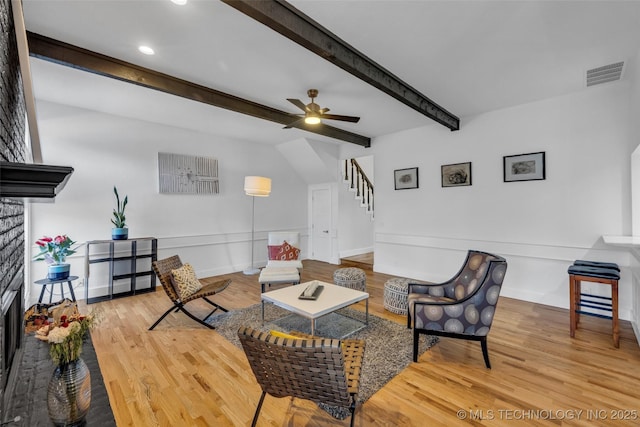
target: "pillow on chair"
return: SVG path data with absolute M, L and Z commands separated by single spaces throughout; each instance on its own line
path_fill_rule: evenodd
M 279 251 L 274 259 L 277 260 L 289 261 L 290 260 L 297 260 L 300 254 L 300 250 L 289 243 L 285 240 Z
M 189 263 L 186 263 L 178 269 L 173 269 L 171 272 L 171 276 L 173 280 L 176 290 L 182 299 L 186 298 L 192 295 L 202 289 L 202 285 L 196 276 L 194 269 Z
M 278 255 L 282 250 L 282 246 L 284 245 L 268 245 L 268 259 L 271 260 L 276 260 L 278 259 Z
M 312 339 L 310 336 L 309 338 L 293 335 L 273 329 L 269 331 L 269 334 L 275 337 L 300 340 L 303 339 Z

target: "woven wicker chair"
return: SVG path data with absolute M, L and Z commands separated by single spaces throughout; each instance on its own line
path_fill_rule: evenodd
M 240 327 L 238 335 L 253 372 L 262 389 L 262 394 L 251 425 L 255 427 L 266 393 L 278 398 L 290 396 L 330 405 L 348 408 L 351 414 L 351 426 L 354 426 L 354 416 L 365 344 L 363 340 L 349 339 L 345 340 L 311 337 L 300 334 L 301 338 L 295 339 L 278 337 L 246 327 Z
M 172 311 L 181 311 L 194 320 L 203 325 L 211 329 L 216 329 L 213 325 L 208 324 L 206 321 L 213 313 L 219 309 L 225 312 L 229 311 L 207 298 L 221 292 L 229 286 L 232 280 L 221 280 L 209 284 L 203 285 L 202 289 L 186 298 L 181 299 L 174 286 L 171 279 L 172 270 L 179 268 L 183 265 L 178 255 L 175 255 L 165 259 L 154 261 L 152 266 L 163 287 L 164 290 L 173 303 L 173 306 L 166 311 L 148 330 L 152 330 Z M 207 316 L 201 319 L 194 315 L 185 308 L 186 303 L 199 299 L 202 299 L 215 308 Z

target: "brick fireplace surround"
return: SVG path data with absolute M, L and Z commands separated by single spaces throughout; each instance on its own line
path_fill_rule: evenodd
M 24 255 L 25 251 L 24 222 L 24 207 L 23 202 L 0 197 L 0 305 L 2 309 L 0 320 L 0 420 L 4 421 L 6 417 L 5 410 L 11 399 L 17 376 L 17 367 L 21 361 L 24 338 L 22 323 L 24 308 Z M 2 80 L 0 84 L 0 160 L 21 163 L 25 163 L 25 107 L 16 39 L 10 0 L 0 0 L 0 73 Z

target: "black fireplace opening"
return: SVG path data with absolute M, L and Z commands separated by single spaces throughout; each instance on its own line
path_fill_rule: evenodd
M 23 317 L 24 309 L 24 275 L 22 269 L 2 292 L 0 299 L 2 314 L 0 325 L 0 340 L 2 359 L 0 363 L 0 420 L 5 421 L 5 410 L 9 405 L 19 374 L 19 367 L 21 362 L 24 339 Z

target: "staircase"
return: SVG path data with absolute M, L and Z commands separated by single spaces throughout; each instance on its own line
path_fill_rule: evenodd
M 372 251 L 371 253 L 367 253 L 353 256 L 344 258 L 341 258 L 340 267 L 356 267 L 365 270 L 373 271 L 374 255 Z
M 373 185 L 368 178 L 356 160 L 357 159 L 346 159 L 344 162 L 344 169 L 343 180 L 348 186 L 349 190 L 355 193 L 355 199 L 360 201 L 360 206 L 366 209 L 366 213 L 370 215 L 370 219 L 374 220 L 374 190 Z

